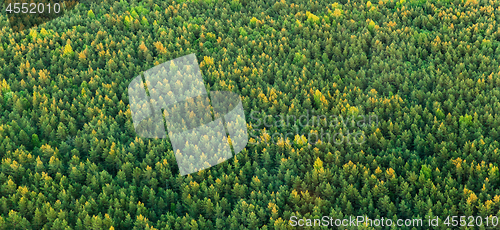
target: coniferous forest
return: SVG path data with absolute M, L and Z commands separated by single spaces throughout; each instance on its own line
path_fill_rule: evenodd
M 424 219 L 424 226 L 348 226 L 341 229 L 430 229 L 426 220 L 439 216 L 439 229 L 495 229 L 494 218 L 500 215 L 500 126 L 500 2 L 481 0 L 342 0 L 338 1 L 164 0 L 105 0 L 76 4 L 61 16 L 31 28 L 12 28 L 5 13 L 0 16 L 0 229 L 325 229 L 333 227 L 292 226 L 291 218 L 316 219 L 326 216 L 336 219 L 363 216 L 373 219 Z M 148 139 L 137 137 L 132 120 L 127 87 L 133 78 L 156 65 L 193 53 L 197 57 L 207 91 L 231 91 L 240 95 L 245 114 L 249 139 L 246 148 L 229 160 L 197 173 L 181 176 L 169 139 Z M 307 138 L 324 132 L 343 133 L 359 133 L 357 141 L 320 141 Z M 452 226 L 450 216 L 482 217 L 482 226 Z M 306 113 L 317 116 L 306 124 L 281 123 L 283 115 L 299 117 Z M 376 118 L 376 122 L 360 121 L 363 117 Z M 278 135 L 297 131 L 299 135 Z M 333 120 L 318 115 L 338 117 Z

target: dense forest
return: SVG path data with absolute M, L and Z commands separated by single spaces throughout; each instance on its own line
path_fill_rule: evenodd
M 261 1 L 239 0 L 117 1 L 105 0 L 78 4 L 59 17 L 32 28 L 12 28 L 5 13 L 0 16 L 0 229 L 291 229 L 290 218 L 319 218 L 326 216 L 341 219 L 357 216 L 398 219 L 441 217 L 439 229 L 453 228 L 443 223 L 445 216 L 500 216 L 499 164 L 500 114 L 500 1 L 450 0 L 311 1 L 301 0 Z M 142 139 L 136 135 L 131 116 L 127 86 L 134 77 L 159 64 L 192 53 L 197 56 L 207 91 L 231 91 L 240 95 L 246 116 L 249 143 L 238 155 L 214 167 L 181 177 L 169 139 Z M 260 121 L 276 122 L 280 115 L 300 115 L 306 113 L 348 117 L 377 116 L 378 122 L 360 126 L 340 125 L 327 126 L 291 124 L 267 127 Z M 359 144 L 310 141 L 302 137 L 323 131 L 342 132 L 347 129 L 362 133 L 366 140 Z M 294 130 L 305 135 L 270 141 L 263 141 Z M 346 229 L 390 229 L 385 227 L 364 226 Z M 413 226 L 392 229 L 429 229 Z M 489 229 L 484 226 L 470 229 Z

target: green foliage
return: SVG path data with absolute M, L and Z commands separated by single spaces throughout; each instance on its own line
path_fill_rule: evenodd
M 304 55 L 299 52 L 295 53 L 295 54 L 293 62 L 297 64 L 304 63 L 308 60 L 307 59 L 305 56 L 306 55 Z
M 319 107 L 317 108 L 321 107 L 322 103 L 322 101 L 321 101 L 324 96 L 322 94 L 319 90 L 316 90 L 314 96 L 314 98 L 315 104 Z
M 88 18 L 93 19 L 95 19 L 95 15 L 93 11 L 91 10 L 89 10 L 87 14 Z
M 7 101 L 12 98 L 13 98 L 14 93 L 9 91 L 5 92 L 3 92 L 3 97 L 5 101 Z
M 423 165 L 421 166 L 420 175 L 424 176 L 424 178 L 428 180 L 429 178 L 430 180 L 432 175 L 432 171 L 427 165 Z
M 87 6 L 79 5 L 69 14 L 21 33 L 0 32 L 0 229 L 289 229 L 289 216 L 343 218 L 347 215 L 409 219 L 436 216 L 497 216 L 500 209 L 499 174 L 500 123 L 499 115 L 500 58 L 498 12 L 500 2 L 456 1 L 429 1 L 419 0 L 370 2 L 348 1 L 333 3 L 326 1 L 204 1 L 143 1 L 95 2 L 96 16 Z M 241 97 L 248 129 L 249 143 L 244 150 L 223 163 L 187 176 L 180 176 L 176 156 L 168 139 L 149 139 L 137 137 L 131 117 L 128 85 L 132 79 L 154 66 L 191 53 L 196 54 L 208 91 L 236 91 Z M 334 117 L 301 125 L 307 113 Z M 322 135 L 335 140 L 315 142 Z M 204 163 L 202 157 L 192 156 L 191 161 Z M 358 138 L 365 140 L 361 145 L 353 142 Z M 172 73 L 181 70 L 172 66 Z
M 37 134 L 32 134 L 31 142 L 33 146 L 38 147 L 42 146 L 41 145 L 41 143 Z
M 464 116 L 460 116 L 459 121 L 460 127 L 462 128 L 466 128 L 472 126 L 473 122 L 472 121 L 472 116 L 467 114 Z
M 436 111 L 436 115 L 439 120 L 441 120 L 445 118 L 445 114 L 443 112 L 439 107 Z
M 134 19 L 138 19 L 139 17 L 138 13 L 134 10 L 136 9 L 132 10 L 132 12 L 130 14 L 133 20 Z
M 243 27 L 240 27 L 239 30 L 239 34 L 244 37 L 248 35 L 246 31 Z
M 148 20 L 144 17 L 142 17 L 141 24 L 144 26 L 149 26 L 149 24 Z
M 368 29 L 372 32 L 374 32 L 376 24 L 375 23 L 373 20 L 369 20 L 368 27 Z
M 253 17 L 250 19 L 250 24 L 253 28 L 254 27 L 257 25 L 257 20 L 258 22 L 257 18 Z
M 482 48 L 485 49 L 492 48 L 492 44 L 491 40 L 483 39 L 481 45 Z
M 238 11 L 241 10 L 242 6 L 242 5 L 239 0 L 231 0 L 230 8 L 234 11 Z
M 138 6 L 134 8 L 137 13 L 141 15 L 145 15 L 149 14 L 149 10 L 145 8 L 142 6 Z
M 406 0 L 400 0 L 396 1 L 396 6 L 394 7 L 399 8 L 406 3 Z
M 178 17 L 175 17 L 175 21 L 179 23 L 181 23 L 185 20 L 180 16 L 176 16 Z

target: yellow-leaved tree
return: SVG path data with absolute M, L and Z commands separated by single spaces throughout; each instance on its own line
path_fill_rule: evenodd
M 75 54 L 74 53 L 74 52 L 71 45 L 71 41 L 68 39 L 65 46 L 64 47 L 63 54 L 64 56 L 69 55 Z

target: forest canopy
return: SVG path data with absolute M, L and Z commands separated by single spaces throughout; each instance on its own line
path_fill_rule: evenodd
M 289 229 L 291 216 L 313 219 L 325 216 L 341 219 L 360 215 L 375 218 L 408 219 L 440 216 L 498 216 L 500 208 L 499 172 L 500 106 L 500 54 L 499 1 L 455 0 L 308 1 L 302 0 L 260 1 L 240 0 L 117 1 L 105 0 L 89 4 L 81 3 L 63 15 L 38 26 L 14 32 L 4 14 L 0 15 L 0 229 Z M 196 54 L 207 90 L 233 91 L 241 96 L 250 135 L 264 139 L 273 133 L 291 132 L 297 128 L 304 134 L 319 132 L 318 127 L 308 125 L 297 127 L 292 125 L 264 127 L 250 117 L 250 113 L 273 124 L 280 115 L 300 115 L 307 111 L 319 114 L 349 117 L 353 115 L 376 116 L 379 122 L 355 128 L 366 136 L 364 144 L 307 143 L 301 136 L 273 142 L 259 142 L 251 137 L 246 148 L 230 160 L 194 174 L 180 176 L 169 139 L 143 139 L 136 135 L 131 117 L 127 86 L 134 77 L 159 64 L 192 53 Z M 344 126 L 325 127 L 332 132 L 346 131 Z M 450 228 L 440 223 L 440 229 Z M 400 229 L 428 229 L 422 227 Z

